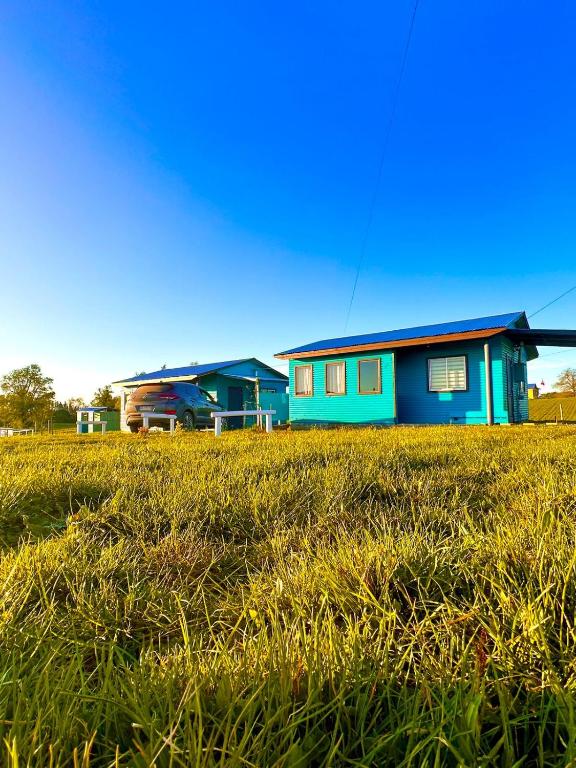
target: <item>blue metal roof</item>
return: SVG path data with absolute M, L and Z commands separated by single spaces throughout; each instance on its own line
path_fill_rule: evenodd
M 106 407 L 100 407 L 88 406 L 90 407 L 83 406 L 85 407 L 78 408 L 77 411 L 88 412 L 101 412 L 106 411 L 109 409 Z
M 322 340 L 287 350 L 277 354 L 285 355 L 326 350 L 360 345 L 407 341 L 425 337 L 488 330 L 513 326 L 523 318 L 523 324 L 527 325 L 524 312 L 513 312 L 504 314 L 485 317 L 410 328 Z
M 163 369 L 156 371 L 142 374 L 129 378 L 119 380 L 112 383 L 145 381 L 153 379 L 166 379 L 183 377 L 188 376 L 192 378 L 195 377 L 205 375 L 214 371 L 247 361 L 253 358 L 244 358 L 242 359 L 202 364 L 169 369 Z

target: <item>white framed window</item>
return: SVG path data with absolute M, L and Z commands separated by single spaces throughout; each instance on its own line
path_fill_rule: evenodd
M 295 396 L 313 396 L 313 372 L 312 365 L 299 365 L 294 367 L 294 392 Z
M 325 363 L 325 391 L 327 395 L 342 395 L 346 393 L 345 372 L 345 362 L 338 362 L 334 363 Z
M 454 391 L 463 391 L 467 389 L 467 380 L 466 359 L 466 355 L 448 357 L 432 358 L 428 359 L 428 390 L 431 392 Z

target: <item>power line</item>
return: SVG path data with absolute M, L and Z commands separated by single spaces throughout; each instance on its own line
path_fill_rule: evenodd
M 408 31 L 403 51 L 398 78 L 394 89 L 391 112 L 385 128 L 383 146 L 378 169 L 375 186 L 369 209 L 369 213 L 362 243 L 361 249 L 344 327 L 344 333 L 346 333 L 357 286 L 366 251 L 368 240 L 374 217 L 374 213 L 382 177 L 386 153 L 397 108 L 400 90 L 404 75 L 417 12 L 420 0 L 415 0 L 413 7 Z
M 561 294 L 543 306 L 539 309 L 528 316 L 528 318 L 533 317 L 549 307 L 576 289 L 576 284 Z
M 548 353 L 541 355 L 539 355 L 539 358 L 547 358 L 547 357 L 556 355 L 561 354 L 566 354 L 575 353 L 576 349 L 568 349 L 564 348 L 564 349 L 554 352 Z

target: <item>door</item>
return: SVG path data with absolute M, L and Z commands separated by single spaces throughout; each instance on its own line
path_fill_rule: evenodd
M 228 397 L 227 410 L 233 411 L 240 410 L 244 410 L 243 390 L 242 386 L 228 386 Z M 243 426 L 243 417 L 227 417 L 227 423 L 230 428 L 239 428 Z
M 512 360 L 510 357 L 506 357 L 506 386 L 508 419 L 511 424 L 516 422 L 514 389 L 514 368 Z

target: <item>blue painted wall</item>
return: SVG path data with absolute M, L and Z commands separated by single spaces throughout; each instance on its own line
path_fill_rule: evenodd
M 326 423 L 395 424 L 394 352 L 383 352 L 379 354 L 346 354 L 327 357 L 290 360 L 290 419 L 292 423 L 322 424 Z M 381 359 L 381 394 L 358 394 L 358 360 Z M 325 363 L 346 361 L 346 395 L 325 395 Z M 310 397 L 296 396 L 294 392 L 294 368 L 298 365 L 312 365 L 314 394 Z
M 263 379 L 274 379 L 278 374 L 271 369 L 261 365 L 255 360 L 248 360 L 222 369 L 218 372 L 230 376 L 237 375 L 242 376 L 257 377 Z M 262 387 L 273 389 L 278 392 L 287 392 L 288 381 L 274 381 L 268 380 L 261 383 Z
M 255 360 L 249 360 L 221 369 L 217 372 L 201 377 L 199 385 L 208 391 L 226 408 L 230 407 L 228 400 L 228 387 L 241 387 L 243 395 L 243 410 L 254 410 L 256 406 L 255 386 L 254 382 L 235 377 L 257 377 L 261 379 L 260 385 L 262 389 L 274 390 L 271 393 L 261 392 L 260 399 L 260 405 L 264 408 L 270 407 L 278 412 L 274 418 L 276 423 L 286 421 L 288 417 L 288 399 L 287 390 L 288 382 L 281 380 L 273 380 L 277 375 L 273 370 L 261 365 Z M 245 417 L 244 421 L 248 425 L 255 422 L 255 417 Z
M 374 423 L 439 424 L 443 423 L 486 424 L 486 409 L 484 340 L 457 343 L 436 344 L 426 348 L 410 348 L 378 354 L 360 355 L 347 354 L 290 361 L 290 420 L 295 423 Z M 526 365 L 514 368 L 515 378 L 509 382 L 507 358 L 518 364 L 519 357 L 511 342 L 501 336 L 489 340 L 491 354 L 493 417 L 496 424 L 527 420 L 527 380 Z M 467 359 L 467 391 L 428 392 L 428 360 L 432 357 L 465 355 Z M 378 395 L 358 395 L 357 360 L 380 357 L 382 373 L 382 393 Z M 339 396 L 325 394 L 325 363 L 346 360 L 346 394 Z M 310 397 L 297 397 L 294 393 L 294 366 L 304 364 L 313 365 L 314 394 Z M 509 414 L 508 387 L 512 388 L 512 409 Z
M 486 408 L 484 340 L 461 343 L 440 344 L 424 349 L 410 350 L 406 349 L 397 351 L 397 395 L 399 423 L 447 423 L 486 424 Z M 508 386 L 506 357 L 514 354 L 513 345 L 506 339 L 498 337 L 489 340 L 491 356 L 493 413 L 494 423 L 507 423 L 527 419 L 527 401 L 524 409 L 521 393 L 522 386 L 519 382 L 513 383 L 513 413 L 508 413 Z M 468 391 L 428 392 L 428 359 L 449 355 L 467 355 Z M 524 364 L 524 392 L 527 384 Z

